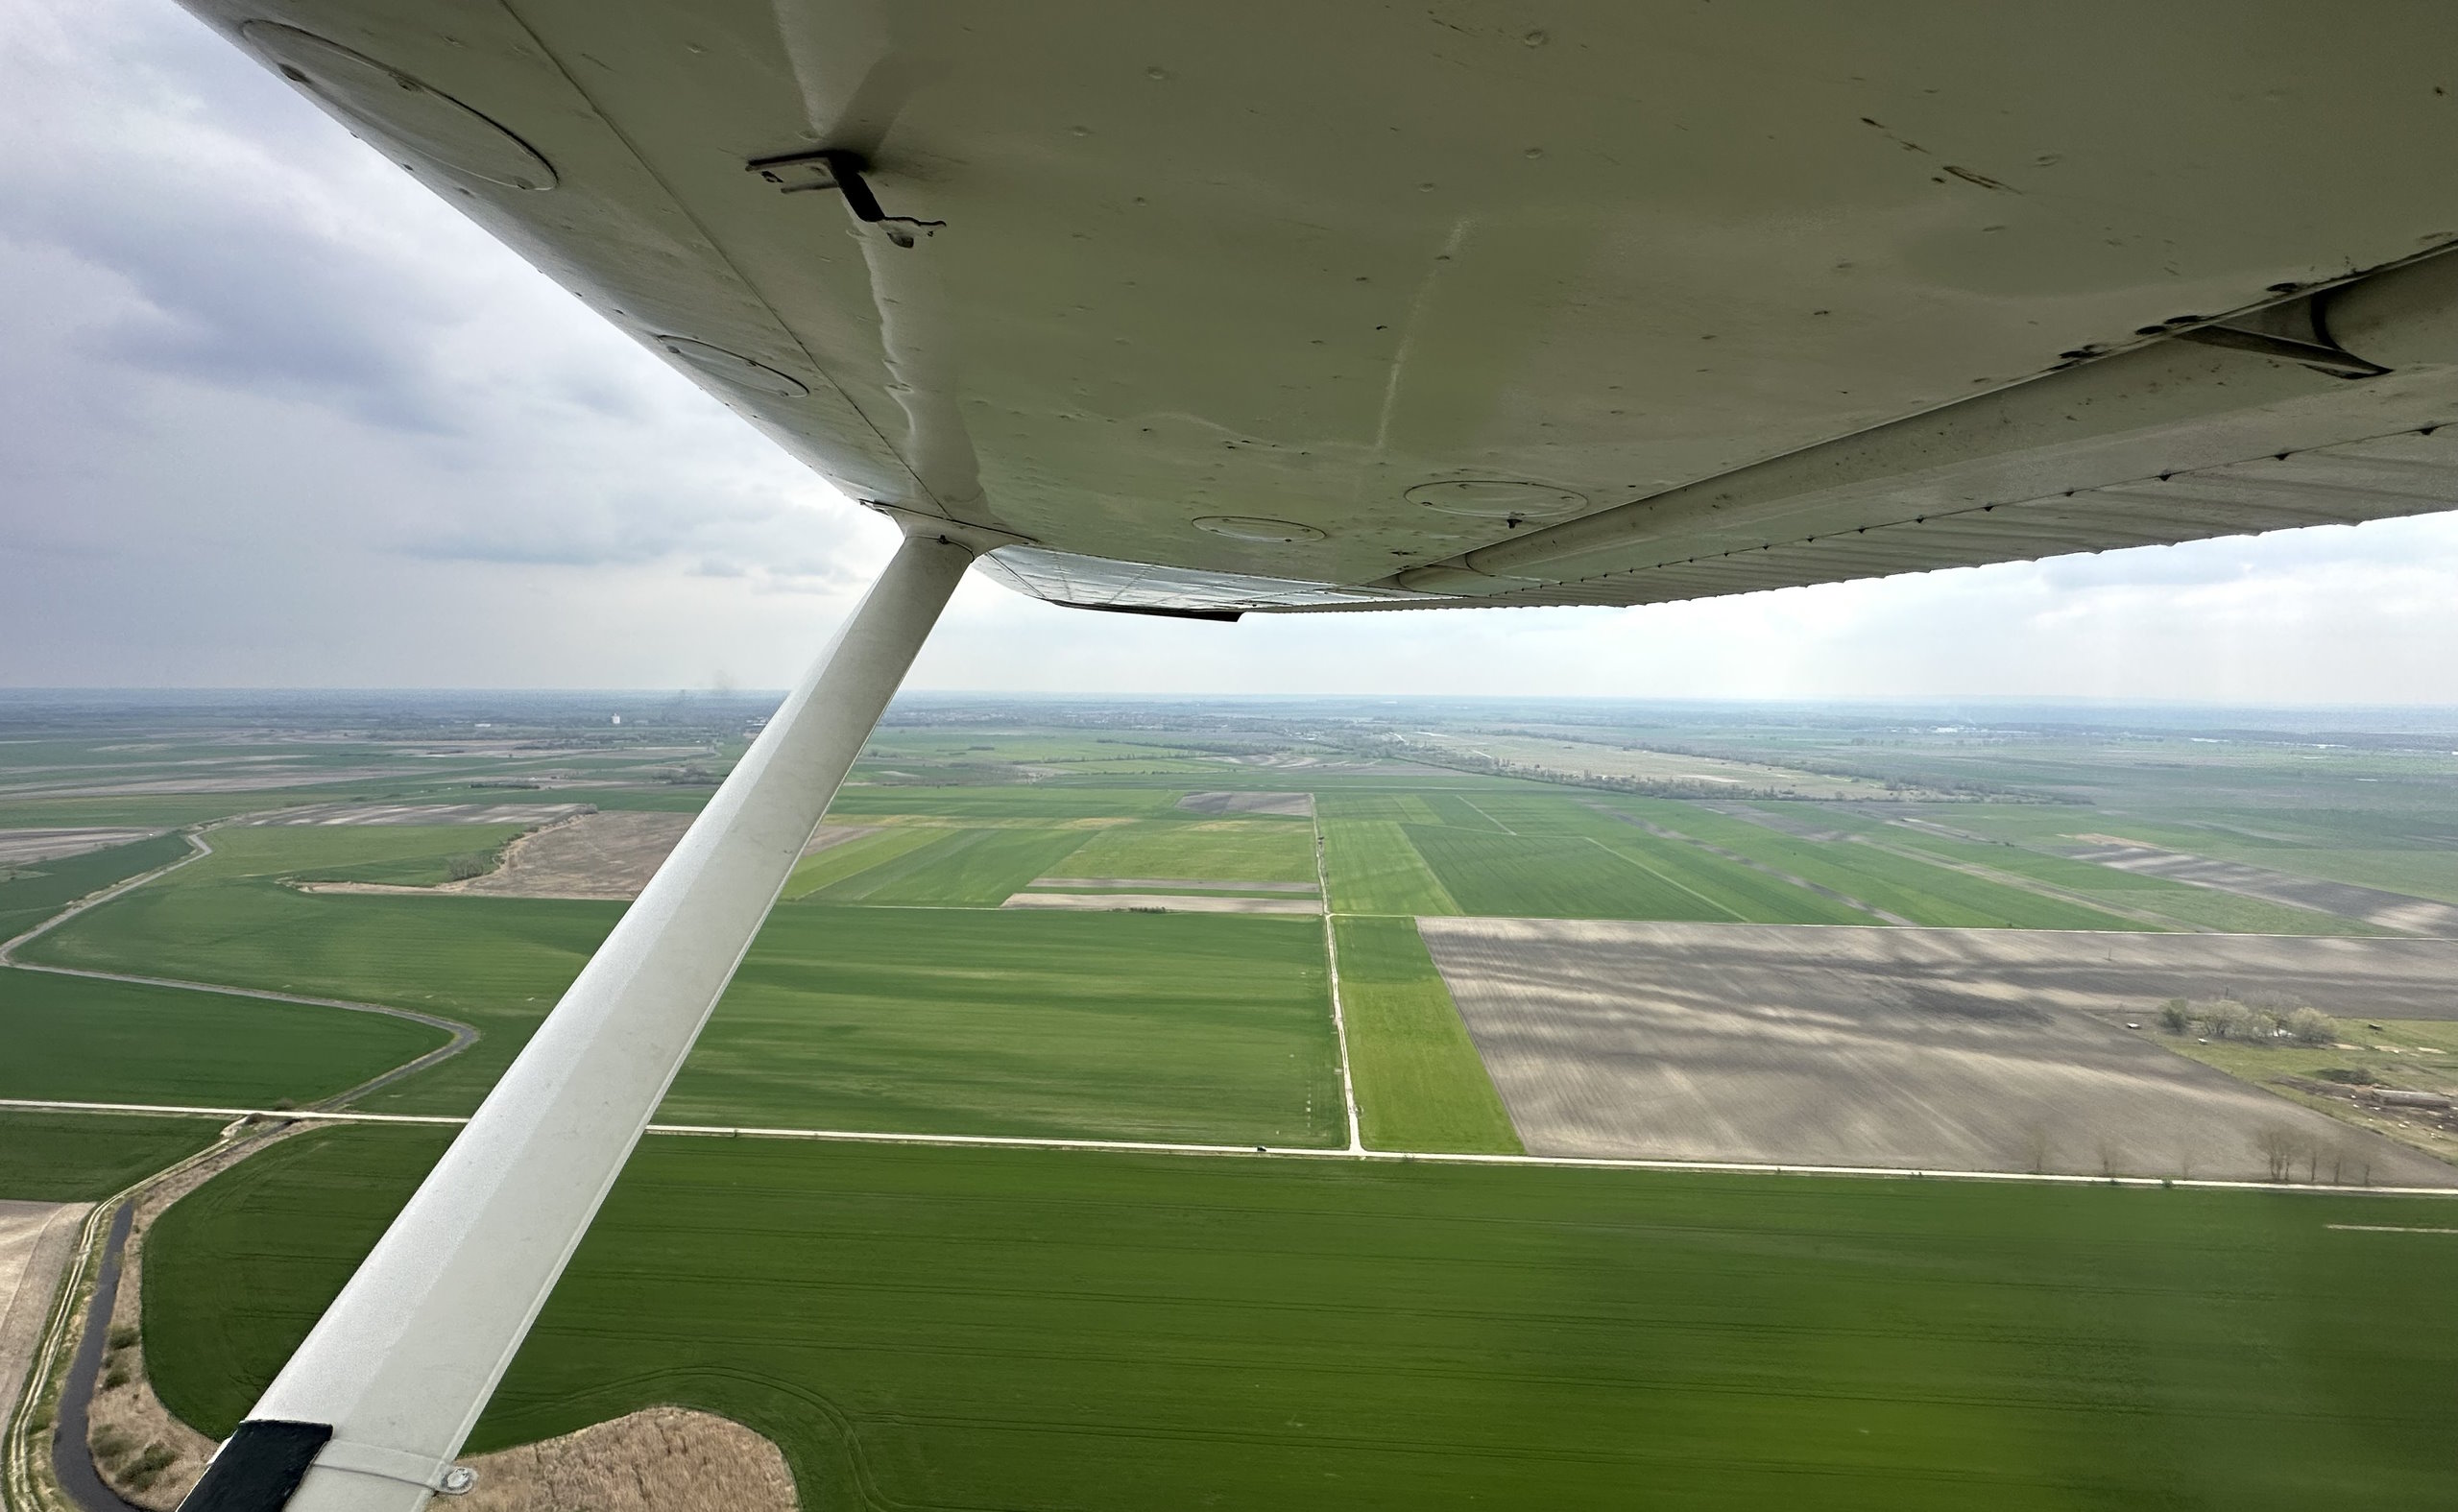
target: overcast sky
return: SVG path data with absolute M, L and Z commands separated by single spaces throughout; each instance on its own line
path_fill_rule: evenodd
M 892 535 L 164 0 L 0 0 L 0 685 L 775 687 L 790 680 L 892 546 Z M 1056 610 L 971 580 L 916 669 L 916 686 L 946 689 L 1196 692 L 1429 692 L 1779 697 L 2008 694 L 2270 703 L 2458 703 L 2458 516 L 2439 516 L 1627 611 L 1520 611 L 1251 619 L 1235 626 L 1175 624 Z

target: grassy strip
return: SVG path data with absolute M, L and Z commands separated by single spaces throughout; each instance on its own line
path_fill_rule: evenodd
M 0 982 L 0 1096 L 60 1100 L 194 1103 L 263 1107 L 283 1099 L 304 1103 L 338 1092 L 438 1047 L 448 1038 L 442 1030 L 379 1015 L 5 969 Z
M 1499 1094 L 1410 918 L 1346 918 L 1335 920 L 1351 1063 L 1365 1144 L 1376 1149 L 1482 1153 L 1524 1153 Z
M 1388 819 L 1325 819 L 1321 823 L 1333 909 L 1349 913 L 1422 915 L 1455 915 L 1462 912 L 1412 845 L 1403 824 Z
M 1344 1138 L 1319 923 L 1311 919 L 1207 915 L 833 908 L 806 904 L 772 917 L 659 1114 L 666 1121 L 1253 1143 L 1338 1144 Z
M 470 1443 L 482 1452 L 667 1401 L 726 1413 L 780 1442 L 810 1504 L 1336 1509 L 1456 1506 L 2053 1512 L 2083 1506 L 2389 1507 L 2441 1505 L 2458 1452 L 2458 1419 L 2440 1408 L 2458 1342 L 2458 1242 L 2330 1225 L 2453 1227 L 2447 1200 L 1794 1179 L 650 1139 L 632 1162 Z M 149 1367 L 171 1406 L 210 1434 L 228 1432 L 445 1142 L 426 1132 L 346 1130 L 301 1137 L 232 1168 L 162 1218 L 145 1265 Z
M 214 1142 L 221 1125 L 220 1119 L 0 1111 L 0 1200 L 45 1202 L 92 1201 L 109 1195 L 145 1175 L 174 1164 Z

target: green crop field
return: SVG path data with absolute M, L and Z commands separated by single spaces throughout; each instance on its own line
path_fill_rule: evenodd
M 1185 789 L 1096 788 L 1068 786 L 1025 787 L 848 786 L 838 794 L 828 814 L 832 823 L 861 823 L 866 816 L 908 814 L 960 818 L 1001 818 L 1027 817 L 1046 820 L 1151 816 L 1170 810 Z
M 1522 1153 L 1524 1149 L 1447 989 L 1410 918 L 1355 917 L 1335 920 L 1343 1012 L 1363 1140 L 1371 1148 L 1388 1150 Z
M 1662 801 L 1618 799 L 1611 805 L 1661 827 L 1838 892 L 1918 924 L 1945 926 L 2141 931 L 2157 926 L 1846 840 L 1832 842 L 1802 839 L 1748 820 L 1732 818 L 1695 804 Z
M 175 861 L 192 852 L 189 844 L 178 834 L 165 834 L 61 859 L 21 864 L 15 868 L 0 867 L 0 941 L 11 939 L 47 919 L 81 898 Z
M 2383 932 L 2352 920 L 2026 849 L 2009 842 L 1974 842 L 1909 827 L 1824 810 L 1798 815 L 1804 822 L 1828 825 L 1868 836 L 1872 842 L 2036 881 L 2065 892 L 2105 898 L 2110 906 L 2143 910 L 2176 922 L 2228 932 L 2340 935 L 2374 934 Z
M 1737 913 L 1581 835 L 1530 836 L 1413 825 L 1403 827 L 1410 841 L 1465 914 L 1510 917 L 1619 918 L 1730 923 Z
M 379 1093 L 366 1105 L 378 1111 L 458 1113 L 473 1108 L 622 911 L 617 903 L 443 895 L 428 897 L 308 894 L 283 882 L 290 874 L 355 864 L 405 861 L 422 852 L 446 856 L 465 847 L 470 832 L 458 827 L 414 828 L 249 828 L 214 833 L 217 853 L 68 922 L 23 949 L 24 958 L 41 963 L 413 1007 L 473 1024 L 483 1037 L 460 1055 Z
M 1064 875 L 1084 877 L 1125 877 L 1314 882 L 1313 828 L 1301 818 L 1194 821 L 1148 821 L 1099 829 L 1067 859 Z
M 303 1104 L 344 1091 L 446 1044 L 446 1034 L 423 1024 L 378 1015 L 192 991 L 64 976 L 0 968 L 0 1097 L 264 1107 L 283 1098 Z
M 214 1143 L 223 1122 L 218 1118 L 145 1116 L 0 1110 L 0 1200 L 41 1202 L 95 1201 L 112 1194 L 143 1176 L 168 1166 Z
M 995 907 L 1079 848 L 1096 831 L 1072 828 L 960 828 L 938 830 L 933 842 L 890 857 L 803 896 L 814 901 L 949 907 Z
M 1325 819 L 1321 821 L 1330 891 L 1329 907 L 1343 913 L 1409 915 L 1456 915 L 1462 911 L 1410 843 L 1408 829 L 1399 822 L 1384 819 Z
M 783 1446 L 808 1505 L 1310 1509 L 1428 1507 L 1964 1509 L 2422 1507 L 2444 1503 L 2458 1439 L 2445 1382 L 2458 1345 L 2458 1245 L 2426 1234 L 2337 1229 L 2458 1227 L 2446 1200 L 1703 1176 L 1627 1172 L 650 1139 L 634 1159 L 474 1433 L 472 1452 L 555 1435 L 656 1402 L 701 1406 L 747 1423 Z M 149 1367 L 169 1406 L 211 1435 L 228 1432 L 444 1143 L 427 1132 L 343 1130 L 289 1140 L 218 1178 L 159 1221 L 144 1267 Z
M 1596 814 L 1590 835 L 1597 843 L 1728 911 L 1731 917 L 1750 923 L 1853 924 L 1878 924 L 1875 916 L 1776 876 L 1737 864 L 1696 846 L 1654 836 L 1636 827 Z
M 785 900 L 793 900 L 832 886 L 895 858 L 947 838 L 944 829 L 919 825 L 903 825 L 880 828 L 841 843 L 799 861 L 781 894 Z
M 667 1122 L 1279 1144 L 1338 1144 L 1345 1137 L 1319 924 L 1310 920 L 1208 915 L 834 908 L 807 904 L 780 910 L 763 930 L 659 1114 Z

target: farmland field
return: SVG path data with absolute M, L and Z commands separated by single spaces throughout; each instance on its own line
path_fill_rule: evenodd
M 282 1099 L 306 1103 L 346 1090 L 446 1044 L 447 1035 L 428 1025 L 374 1014 L 0 968 L 0 1098 L 265 1107 Z
M 367 1105 L 380 1111 L 458 1113 L 473 1108 L 623 909 L 619 903 L 456 896 L 414 897 L 310 894 L 284 883 L 292 874 L 376 863 L 400 866 L 467 850 L 470 837 L 460 826 L 421 828 L 259 828 L 215 831 L 216 854 L 72 920 L 20 952 L 40 963 L 381 1003 L 435 1013 L 478 1026 L 483 1037 L 467 1051 L 377 1095 Z
M 971 828 L 938 830 L 932 842 L 885 859 L 803 896 L 817 901 L 900 905 L 993 907 L 1083 846 L 1094 832 L 1077 828 Z
M 551 1435 L 660 1401 L 711 1408 L 766 1432 L 785 1450 L 807 1505 L 1314 1508 L 1463 1506 L 1946 1509 L 2171 1505 L 2267 1509 L 2437 1504 L 2458 1444 L 2440 1384 L 2458 1347 L 2458 1244 L 2374 1228 L 2449 1225 L 2453 1204 L 2427 1199 L 1707 1177 L 1662 1174 L 651 1139 L 635 1158 L 474 1434 L 473 1452 Z M 227 1432 L 442 1145 L 426 1132 L 347 1130 L 289 1140 L 217 1179 L 160 1221 L 145 1271 L 150 1367 L 170 1406 L 212 1435 Z
M 1615 804 L 1644 821 L 1733 852 L 1895 915 L 1912 924 L 1963 927 L 2140 930 L 2158 926 L 1859 844 L 1808 841 L 1693 804 L 1645 800 Z
M 1222 916 L 840 908 L 800 903 L 773 915 L 671 1091 L 660 1116 L 673 1122 L 1271 1144 L 1337 1144 L 1345 1138 L 1318 923 Z
M 1145 822 L 1101 829 L 1065 859 L 1065 876 L 1080 877 L 1130 877 L 1305 882 L 1315 880 L 1313 827 L 1300 819 L 1236 819 L 1194 822 Z
M 1403 826 L 1403 831 L 1465 914 L 1580 918 L 1597 917 L 1729 921 L 1737 917 L 1730 909 L 1581 835 L 1531 837 L 1430 826 Z
M 1452 914 L 1461 911 L 1413 846 L 1402 823 L 1386 819 L 1325 819 L 1322 824 L 1331 894 L 1329 904 L 1342 913 L 1412 915 Z
M 1356 916 L 1336 921 L 1343 1007 L 1364 1142 L 1370 1149 L 1520 1153 L 1521 1146 L 1505 1108 L 1412 920 Z
M 0 1200 L 49 1202 L 94 1201 L 112 1194 L 141 1177 L 191 1155 L 214 1142 L 223 1120 L 213 1118 L 139 1116 L 0 1110 Z
M 1588 1151 L 1747 1159 L 1778 1147 L 1882 1163 L 2262 1179 L 2258 1135 L 2299 1134 L 2294 1184 L 2446 1180 L 2458 1124 L 2376 1092 L 2458 1088 L 2446 940 L 2372 939 L 2351 920 L 2089 861 L 2116 836 L 2181 852 L 2442 898 L 2458 894 L 2458 737 L 2158 728 L 2117 708 L 2090 727 L 1880 710 L 1450 700 L 1047 701 L 901 699 L 828 817 L 857 833 L 804 858 L 657 1116 L 735 1132 L 645 1140 L 476 1433 L 478 1452 L 669 1401 L 733 1415 L 784 1447 L 809 1507 L 1967 1508 L 2426 1506 L 2445 1500 L 2458 1425 L 2441 1406 L 2458 1337 L 2457 1198 L 1721 1176 L 1498 1164 L 1581 1112 L 1617 1141 Z M 705 802 L 773 699 L 661 695 L 338 695 L 331 715 L 192 713 L 176 701 L 20 730 L 0 693 L 0 817 L 26 829 L 160 826 L 314 804 L 313 824 L 209 829 L 216 852 L 36 940 L 31 960 L 401 1005 L 475 1025 L 470 1051 L 365 1101 L 374 1112 L 467 1112 L 623 910 L 615 901 L 306 891 L 312 881 L 419 887 L 469 872 L 516 831 L 503 824 L 366 826 L 352 808 L 693 810 Z M 438 1131 L 358 1128 L 273 1144 L 169 1211 L 145 1260 L 149 1359 L 172 1405 L 211 1434 L 227 1430 L 442 1145 Z M 433 1032 L 349 1013 L 0 972 L 0 1091 L 108 1100 L 309 1101 L 434 1044 Z M 213 1120 L 0 1115 L 0 1198 L 96 1196 L 202 1146 Z M 2293 996 L 2342 1020 L 2329 1044 L 2205 1044 L 2157 1027 L 2167 996 Z M 168 835 L 0 876 L 0 934 L 185 850 Z M 1348 1158 L 1323 943 L 1335 939 L 1365 1158 Z M 1071 1140 L 1041 1150 L 762 1138 L 759 1128 Z M 1128 911 L 1258 899 L 1313 908 L 1318 832 L 1329 919 Z M 1536 940 L 1449 984 L 1446 937 Z M 1237 1155 L 1088 1149 L 1100 1140 L 1201 1141 Z M 1082 913 L 1001 908 L 1016 893 L 1081 895 Z M 1494 983 L 1529 998 L 1487 1050 Z
M 192 852 L 186 841 L 177 835 L 160 835 L 73 856 L 12 868 L 0 866 L 0 942 L 16 936 L 84 896 L 180 859 Z

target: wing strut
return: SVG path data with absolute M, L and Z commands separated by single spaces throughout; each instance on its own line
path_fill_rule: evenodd
M 914 533 L 749 751 L 190 1493 L 181 1508 L 241 1512 L 418 1512 L 432 1493 L 468 1490 L 469 1475 L 451 1463 L 769 910 L 851 765 L 974 556 L 972 547 Z

